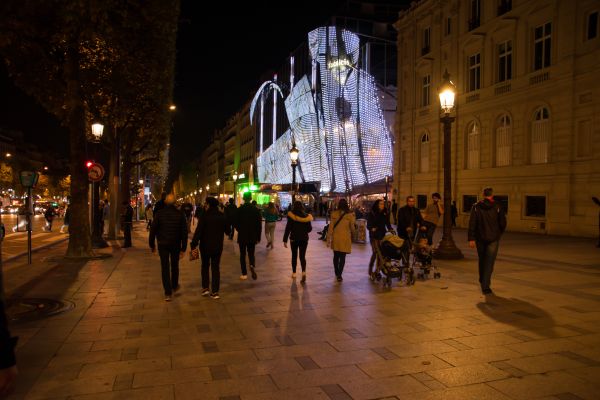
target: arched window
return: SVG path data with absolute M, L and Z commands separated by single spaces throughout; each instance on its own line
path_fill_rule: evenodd
M 512 145 L 511 124 L 511 120 L 508 115 L 504 115 L 500 117 L 498 125 L 496 129 L 496 166 L 507 166 L 511 164 L 511 151 Z
M 531 151 L 530 158 L 532 164 L 548 163 L 549 155 L 550 118 L 548 108 L 542 107 L 535 111 L 531 129 Z
M 480 125 L 475 121 L 469 122 L 467 133 L 467 169 L 478 169 L 480 166 Z
M 423 173 L 429 172 L 430 160 L 429 153 L 430 155 L 430 139 L 429 134 L 425 133 L 421 136 L 420 147 L 420 172 Z

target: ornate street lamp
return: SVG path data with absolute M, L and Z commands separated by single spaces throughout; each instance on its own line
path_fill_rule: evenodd
M 233 188 L 234 203 L 237 207 L 237 197 L 236 186 L 236 182 L 238 178 L 238 176 L 237 171 L 232 175 L 233 183 L 234 181 Z
M 220 192 L 220 186 L 221 182 L 220 179 L 217 179 L 216 183 L 217 189 L 217 199 L 219 198 Z
M 91 201 L 92 213 L 91 212 L 92 220 L 92 235 L 91 240 L 93 248 L 103 248 L 108 247 L 108 245 L 102 236 L 102 232 L 100 226 L 102 216 L 99 209 L 99 182 L 92 182 L 92 197 Z M 100 143 L 103 133 L 104 125 L 99 123 L 95 123 L 91 125 L 92 138 L 91 142 Z M 47 170 L 47 167 L 43 168 Z
M 451 201 L 452 199 L 451 186 L 451 125 L 456 117 L 450 115 L 454 110 L 456 91 L 456 86 L 450 81 L 450 77 L 446 69 L 443 77 L 444 81 L 439 90 L 440 105 L 442 113 L 440 119 L 444 128 L 444 195 L 443 236 L 434 252 L 434 257 L 441 259 L 461 259 L 464 257 L 461 251 L 455 245 L 452 235 L 451 210 Z
M 94 123 L 92 126 L 92 134 L 95 142 L 100 142 L 101 138 L 103 134 L 104 125 L 99 123 Z
M 292 147 L 290 150 L 290 155 L 292 171 L 293 171 L 292 178 L 292 202 L 296 201 L 295 200 L 296 192 L 296 169 L 298 161 L 299 154 L 299 150 L 296 147 L 294 139 L 292 142 Z

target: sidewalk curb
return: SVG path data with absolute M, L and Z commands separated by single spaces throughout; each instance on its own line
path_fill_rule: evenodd
M 67 237 L 52 242 L 44 245 L 33 248 L 31 252 L 34 253 L 40 250 L 42 250 L 63 242 L 68 240 L 69 238 L 67 234 Z M 29 253 L 26 251 L 7 258 L 3 258 L 2 261 L 4 263 L 15 260 L 16 259 L 27 255 Z

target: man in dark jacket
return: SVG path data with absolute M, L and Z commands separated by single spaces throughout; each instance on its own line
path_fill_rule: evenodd
M 406 200 L 407 204 L 399 209 L 397 215 L 397 230 L 399 236 L 406 240 L 410 238 L 419 227 L 423 225 L 423 219 L 419 209 L 415 207 L 416 202 L 414 196 L 408 196 Z
M 246 192 L 243 197 L 244 201 L 243 205 L 237 209 L 235 220 L 235 228 L 238 232 L 238 243 L 240 251 L 240 256 L 241 274 L 240 279 L 247 280 L 246 255 L 247 251 L 252 279 L 257 280 L 257 275 L 255 269 L 255 258 L 254 253 L 256 243 L 260 242 L 262 227 L 262 218 L 259 209 L 255 206 L 251 204 L 252 198 L 251 193 Z
M 155 251 L 155 238 L 158 242 L 158 249 L 161 261 L 162 276 L 162 280 L 165 296 L 165 301 L 171 301 L 172 292 L 179 290 L 178 278 L 179 280 L 179 260 L 183 255 L 187 247 L 187 225 L 185 217 L 183 213 L 174 206 L 175 200 L 174 195 L 170 194 L 165 198 L 165 207 L 159 210 L 154 216 L 149 236 L 149 246 L 154 253 Z
M 223 244 L 224 234 L 230 234 L 230 223 L 225 216 L 219 211 L 218 207 L 219 203 L 214 197 L 208 197 L 207 202 L 209 207 L 196 228 L 192 241 L 190 245 L 191 249 L 195 249 L 199 242 L 200 245 L 201 260 L 202 296 L 210 295 L 213 299 L 219 299 L 220 273 L 220 260 L 223 249 Z M 209 290 L 209 267 L 212 275 L 212 281 L 210 286 L 213 291 Z
M 188 232 L 191 232 L 191 222 L 192 218 L 193 206 L 191 203 L 187 202 L 181 205 L 181 210 L 184 214 L 185 215 L 188 229 Z
M 225 208 L 225 216 L 229 225 L 229 239 L 233 241 L 234 231 L 234 226 L 235 216 L 237 209 L 233 198 L 230 198 L 228 204 Z
M 123 228 L 124 234 L 124 249 L 132 246 L 131 236 L 133 216 L 133 209 L 128 201 L 124 200 L 122 203 L 123 208 L 121 218 L 121 223 Z
M 494 202 L 492 188 L 486 188 L 483 192 L 484 199 L 473 205 L 470 217 L 468 235 L 469 245 L 472 249 L 476 247 L 479 259 L 479 280 L 483 294 L 493 294 L 490 287 L 491 281 L 491 277 L 498 249 L 500 238 L 506 227 L 506 218 L 504 210 L 498 203 Z
M 11 337 L 8 328 L 3 299 L 0 296 L 0 398 L 3 398 L 11 393 L 14 388 L 14 386 L 17 375 L 16 361 L 14 351 L 17 341 L 17 337 Z
M 155 215 L 157 212 L 165 207 L 165 201 L 167 194 L 166 192 L 163 192 L 162 191 L 160 200 L 158 200 L 155 204 L 153 211 L 153 215 Z

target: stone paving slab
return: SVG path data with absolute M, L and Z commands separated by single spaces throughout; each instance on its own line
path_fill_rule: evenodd
M 570 241 L 558 249 L 556 238 L 507 234 L 502 244 L 492 283 L 496 296 L 483 297 L 478 291 L 474 251 L 464 248 L 465 260 L 439 262 L 442 279 L 419 281 L 409 288 L 395 283 L 391 291 L 366 279 L 369 245 L 355 245 L 347 263 L 342 284 L 334 281 L 330 252 L 321 241 L 311 240 L 308 249 L 308 278 L 306 286 L 291 278 L 289 250 L 279 245 L 268 251 L 262 242 L 257 248 L 257 280 L 239 281 L 238 247 L 226 239 L 222 263 L 221 300 L 200 297 L 199 263 L 183 259 L 181 265 L 181 290 L 169 304 L 162 300 L 159 259 L 145 248 L 145 231 L 135 230 L 134 247 L 123 251 L 117 246 L 102 250 L 113 254 L 113 258 L 85 263 L 46 262 L 38 253 L 30 269 L 9 268 L 5 277 L 8 296 L 65 298 L 78 304 L 74 311 L 37 321 L 12 323 L 11 330 L 20 337 L 18 352 L 20 375 L 17 391 L 10 399 L 178 399 L 344 399 L 547 399 L 571 400 L 597 399 L 600 388 L 600 277 L 593 268 L 600 267 L 600 256 L 572 255 L 563 249 L 583 252 L 587 242 Z M 457 231 L 457 243 L 464 244 L 464 231 Z M 59 254 L 65 248 L 59 246 L 45 255 Z M 275 235 L 281 238 L 283 225 L 279 224 Z M 315 232 L 323 222 L 314 222 Z

